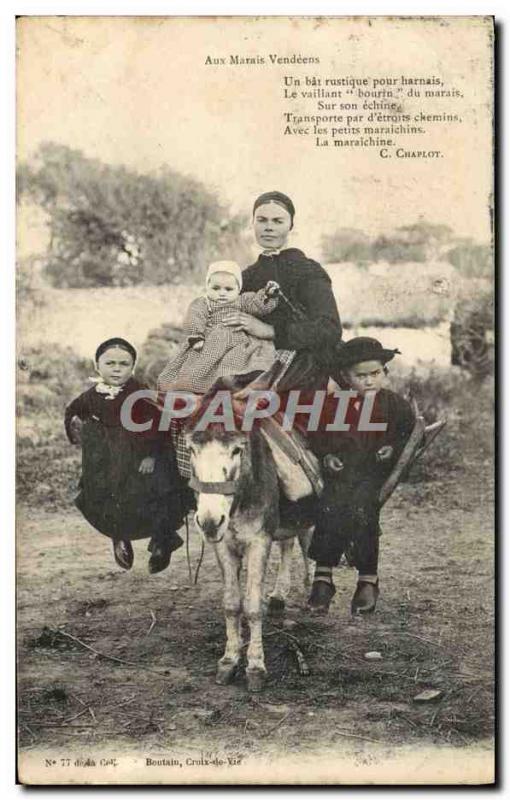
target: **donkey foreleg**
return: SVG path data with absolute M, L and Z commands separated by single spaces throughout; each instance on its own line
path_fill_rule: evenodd
M 262 606 L 263 588 L 268 559 L 271 547 L 271 541 L 270 536 L 262 532 L 248 545 L 246 556 L 247 568 L 247 575 L 244 602 L 244 612 L 248 622 L 250 631 L 250 640 L 247 651 L 247 666 L 246 670 L 248 689 L 252 691 L 259 691 L 263 686 L 266 675 L 266 670 L 264 660 L 262 633 Z
M 216 554 L 221 567 L 224 583 L 224 609 L 226 625 L 226 645 L 224 654 L 218 662 L 216 681 L 221 684 L 227 684 L 235 673 L 239 663 L 241 654 L 241 595 L 239 579 L 241 563 L 240 558 L 235 554 L 231 552 L 224 542 L 216 546 Z
M 273 590 L 270 594 L 268 607 L 269 613 L 282 613 L 285 607 L 285 603 L 290 591 L 291 583 L 291 573 L 292 555 L 294 544 L 294 538 L 289 538 L 278 541 L 280 552 L 280 562 L 278 567 L 277 578 Z
M 304 578 L 304 583 L 305 589 L 309 589 L 311 586 L 313 581 L 315 564 L 312 560 L 308 558 L 308 552 L 311 542 L 314 528 L 313 526 L 308 528 L 299 530 L 297 534 L 304 564 L 305 575 Z

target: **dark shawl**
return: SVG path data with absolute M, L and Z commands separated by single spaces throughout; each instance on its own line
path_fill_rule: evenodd
M 243 271 L 243 291 L 259 291 L 270 279 L 279 283 L 281 289 L 291 302 L 303 312 L 303 319 L 296 321 L 287 305 L 281 300 L 276 310 L 264 319 L 275 328 L 275 348 L 281 349 L 310 351 L 322 366 L 328 367 L 331 361 L 334 347 L 341 338 L 342 328 L 329 276 L 319 263 L 306 257 L 303 252 L 295 248 L 291 248 L 274 255 L 260 255 L 257 261 Z

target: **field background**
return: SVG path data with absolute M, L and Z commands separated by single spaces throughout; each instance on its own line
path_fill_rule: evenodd
M 80 453 L 65 440 L 62 422 L 65 405 L 88 386 L 95 369 L 91 357 L 99 341 L 116 334 L 130 339 L 139 349 L 138 376 L 152 383 L 174 347 L 187 305 L 200 291 L 203 260 L 200 214 L 195 235 L 187 243 L 162 236 L 150 246 L 166 256 L 167 276 L 153 252 L 143 255 L 143 242 L 119 220 L 109 229 L 107 192 L 99 193 L 97 170 L 73 155 L 81 170 L 77 184 L 66 188 L 67 203 L 41 200 L 41 174 L 20 175 L 18 294 L 18 620 L 19 740 L 22 753 L 56 752 L 89 753 L 114 745 L 117 753 L 148 752 L 154 757 L 194 751 L 254 757 L 283 754 L 310 757 L 320 751 L 370 764 L 383 763 L 403 746 L 490 755 L 494 721 L 493 662 L 494 648 L 493 405 L 492 258 L 489 244 L 457 239 L 452 231 L 418 220 L 414 226 L 375 237 L 343 228 L 322 240 L 322 249 L 307 252 L 322 261 L 330 275 L 347 338 L 370 334 L 403 353 L 391 366 L 391 386 L 415 397 L 428 422 L 447 415 L 447 428 L 391 499 L 382 516 L 381 599 L 373 618 L 352 620 L 348 612 L 355 574 L 345 566 L 337 571 L 338 590 L 328 619 L 308 618 L 299 560 L 295 564 L 295 581 L 285 618 L 266 619 L 264 636 L 270 682 L 261 697 L 248 695 L 241 674 L 232 686 L 221 689 L 214 684 L 215 663 L 222 650 L 221 578 L 207 549 L 197 585 L 190 581 L 184 547 L 174 555 L 170 569 L 157 576 L 147 575 L 145 543 L 135 543 L 135 567 L 127 574 L 116 568 L 108 541 L 89 527 L 72 506 L 80 471 Z M 244 265 L 254 257 L 253 243 L 239 219 L 232 230 L 212 203 L 215 221 L 206 246 L 212 254 L 227 241 Z M 43 187 L 60 185 L 69 153 L 58 150 L 56 172 L 44 173 Z M 292 645 L 297 642 L 311 669 L 309 677 L 299 675 Z M 192 569 L 200 556 L 200 540 L 191 523 L 189 544 Z M 413 699 L 425 688 L 441 692 L 436 702 L 420 704 Z M 455 324 L 463 346 L 462 358 L 453 358 L 452 333 Z M 92 192 L 84 212 L 77 187 Z M 379 661 L 367 661 L 365 653 L 376 650 L 382 655 Z M 268 586 L 274 578 L 277 553 L 273 552 Z M 114 188 L 126 176 L 108 173 Z M 138 208 L 137 203 L 125 206 L 128 217 Z M 173 256 L 179 247 L 184 266 Z

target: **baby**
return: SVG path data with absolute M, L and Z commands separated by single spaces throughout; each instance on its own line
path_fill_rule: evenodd
M 245 385 L 258 374 L 270 368 L 275 359 L 275 349 L 272 341 L 259 339 L 243 331 L 224 324 L 234 309 L 258 317 L 263 317 L 274 311 L 278 303 L 279 285 L 271 280 L 261 291 L 241 293 L 242 285 L 242 274 L 239 265 L 232 261 L 220 261 L 211 264 L 207 271 L 204 295 L 193 301 L 188 309 L 183 326 L 186 337 L 185 342 L 159 376 L 157 388 L 161 391 L 187 391 L 203 395 L 220 379 L 237 379 L 238 385 Z

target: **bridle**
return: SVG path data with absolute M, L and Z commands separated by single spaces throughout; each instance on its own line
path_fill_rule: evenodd
M 200 481 L 193 473 L 189 481 L 189 486 L 196 492 L 208 494 L 234 495 L 238 489 L 240 481 L 239 478 L 234 480 L 228 480 L 217 482 L 208 482 Z
M 202 481 L 195 475 L 193 466 L 191 466 L 191 476 L 188 482 L 189 487 L 200 494 L 217 494 L 227 496 L 235 496 L 241 484 L 241 476 L 234 479 L 221 481 Z M 239 496 L 234 501 L 231 511 L 232 515 L 238 506 Z M 246 450 L 243 450 L 241 457 L 241 463 L 245 456 Z
M 188 483 L 191 488 L 198 493 L 211 494 L 217 494 L 225 496 L 234 496 L 233 502 L 230 511 L 230 518 L 234 515 L 238 508 L 240 498 L 235 496 L 240 483 L 240 479 L 222 481 L 220 482 L 208 482 L 200 481 L 193 473 Z
M 218 494 L 226 496 L 234 496 L 234 500 L 231 508 L 230 515 L 234 514 L 239 504 L 239 495 L 235 496 L 241 484 L 241 476 L 232 480 L 228 480 L 216 482 L 208 482 L 199 480 L 193 471 L 188 483 L 190 488 L 199 493 L 208 494 Z M 241 459 L 244 457 L 245 453 L 243 452 Z

